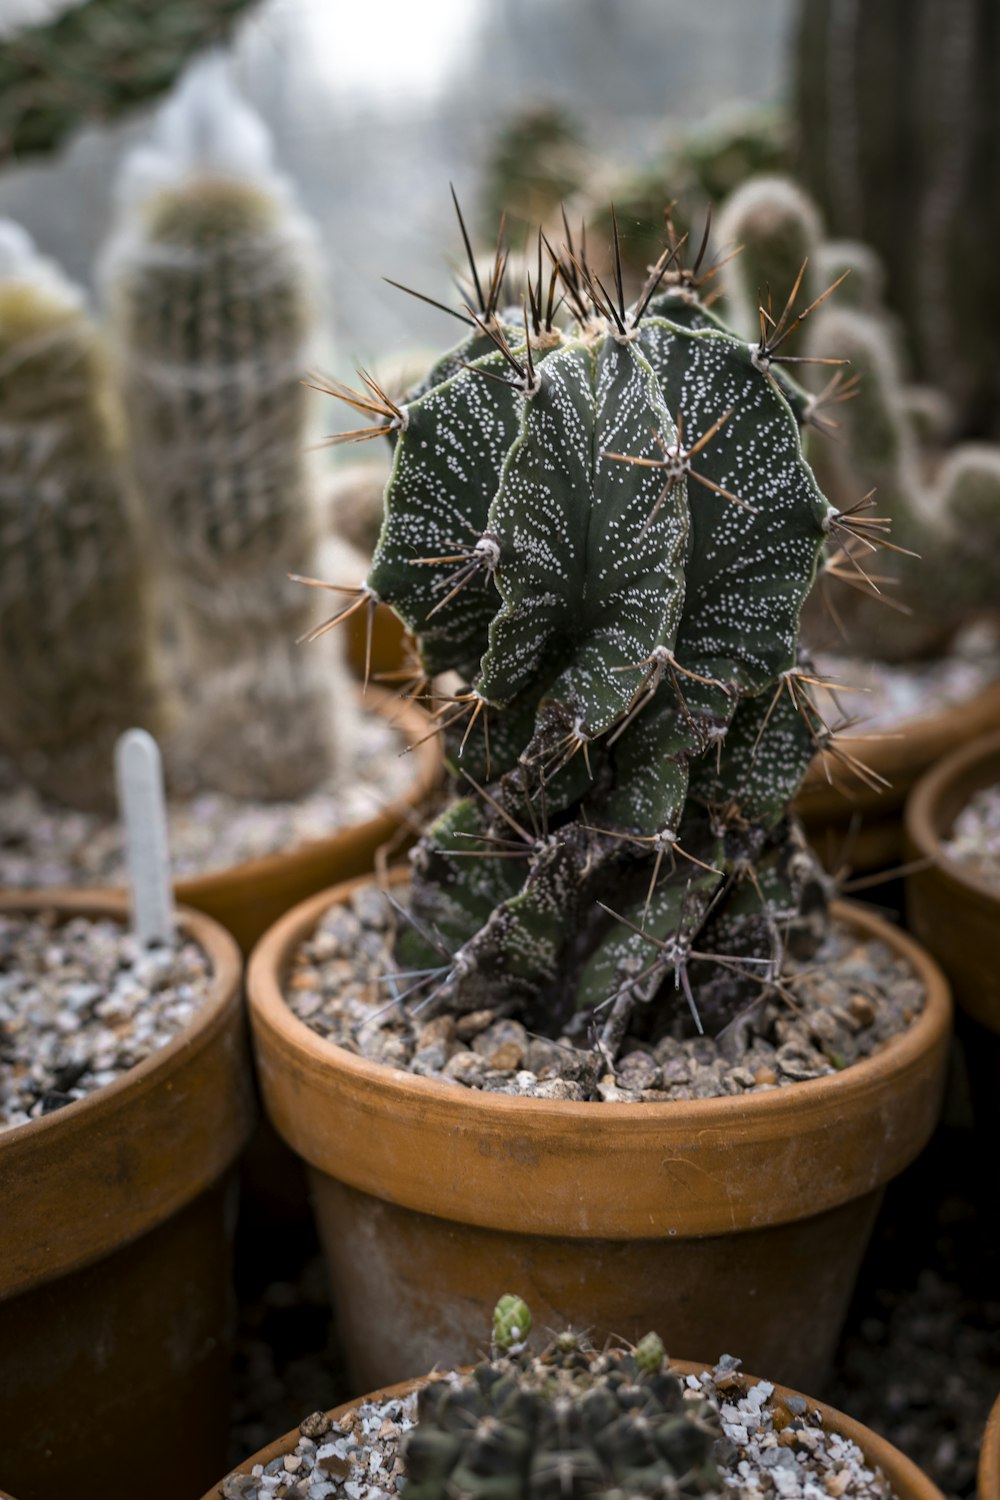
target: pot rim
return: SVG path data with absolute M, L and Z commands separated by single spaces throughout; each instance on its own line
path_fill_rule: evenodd
M 162 1192 L 146 1201 L 135 1194 L 129 1166 L 121 1158 L 121 1142 L 136 1122 L 148 1129 L 151 1122 L 142 1115 L 142 1102 L 155 1092 L 163 1097 L 163 1119 L 187 1105 L 186 1087 L 193 1070 L 217 1056 L 220 1081 L 228 1084 L 234 1068 L 245 1067 L 235 1050 L 242 1022 L 240 953 L 233 937 L 209 916 L 180 906 L 176 913 L 178 930 L 205 950 L 212 967 L 212 982 L 204 1003 L 178 1035 L 108 1084 L 50 1114 L 0 1131 L 0 1200 L 5 1202 L 8 1233 L 0 1221 L 0 1300 L 93 1261 L 162 1221 L 216 1180 L 231 1165 L 248 1138 L 253 1116 L 248 1075 L 242 1097 L 229 1099 L 223 1126 L 206 1141 L 202 1158 L 177 1160 Z M 66 919 L 80 916 L 128 922 L 129 899 L 121 893 L 98 889 L 49 888 L 45 890 L 6 892 L 0 897 L 0 912 L 33 914 L 53 910 Z M 54 1198 L 60 1203 L 60 1223 L 47 1231 L 38 1221 Z M 86 1214 L 87 1230 L 74 1237 L 70 1230 Z M 98 1206 L 86 1192 L 104 1194 L 108 1204 Z M 75 1219 L 72 1198 L 82 1201 Z M 81 1168 L 89 1182 L 80 1184 Z
M 908 763 L 925 767 L 938 761 L 958 735 L 967 736 L 971 725 L 974 732 L 980 732 L 1000 718 L 1000 681 L 991 681 L 957 703 L 931 714 L 911 716 L 892 726 L 901 738 L 883 738 L 884 731 L 875 730 L 836 736 L 864 748 L 864 758 L 876 773 L 887 777 L 900 776 L 903 753 Z M 903 801 L 908 781 L 874 792 L 858 780 L 841 789 L 827 782 L 819 759 L 814 757 L 795 800 L 797 808 L 813 821 L 826 812 L 843 812 L 845 802 L 856 805 L 860 809 L 883 809 L 888 814 Z
M 991 1409 L 985 1428 L 981 1448 L 977 1476 L 977 1492 L 978 1500 L 997 1500 L 1000 1495 L 1000 1393 Z
M 856 906 L 836 902 L 833 911 L 862 931 L 885 941 L 924 981 L 927 1000 L 918 1018 L 877 1053 L 836 1074 L 757 1094 L 696 1100 L 605 1105 L 488 1094 L 418 1076 L 355 1056 L 311 1030 L 285 1003 L 281 984 L 292 952 L 328 907 L 368 882 L 347 881 L 300 904 L 271 928 L 252 951 L 247 974 L 248 1002 L 264 1098 L 280 1134 L 313 1166 L 357 1188 L 411 1208 L 487 1227 L 593 1238 L 658 1238 L 665 1234 L 706 1234 L 746 1228 L 805 1217 L 881 1186 L 917 1153 L 933 1129 L 950 1032 L 951 1006 L 947 980 L 925 950 L 876 916 Z M 797 1203 L 799 1188 L 775 1167 L 773 1188 L 787 1196 L 783 1211 L 746 1201 L 744 1152 L 766 1161 L 811 1130 L 819 1138 L 842 1127 L 853 1106 L 885 1134 L 889 1147 L 885 1163 L 870 1149 L 850 1173 L 832 1172 L 819 1202 Z M 584 1159 L 597 1169 L 610 1150 L 632 1171 L 638 1155 L 654 1177 L 619 1223 L 616 1178 L 609 1178 L 617 1202 L 581 1207 L 573 1174 Z M 569 1222 L 550 1205 L 532 1204 L 515 1180 L 536 1165 L 538 1133 L 545 1134 L 545 1150 L 565 1159 L 566 1183 L 562 1184 Z M 430 1138 L 455 1186 L 405 1171 L 379 1133 L 391 1122 L 396 1134 Z M 458 1214 L 452 1201 L 476 1158 L 491 1162 L 503 1208 L 465 1198 Z M 887 1093 L 905 1088 L 918 1138 L 915 1143 L 881 1119 Z M 307 1095 L 326 1116 L 304 1120 Z M 407 878 L 406 867 L 390 872 L 393 885 Z
M 971 771 L 966 791 L 965 804 L 974 792 L 991 783 L 989 777 L 994 775 L 1000 781 L 1000 729 L 957 748 L 940 760 L 918 780 L 907 801 L 904 819 L 906 835 L 910 845 L 921 856 L 932 859 L 941 875 L 992 908 L 1000 908 L 1000 891 L 961 862 L 952 858 L 944 849 L 940 809 L 942 798 L 953 789 L 963 789 L 962 784 Z M 975 772 L 988 769 L 990 775 L 980 782 Z
M 179 901 L 202 902 L 221 892 L 229 895 L 235 882 L 251 886 L 282 874 L 290 859 L 303 853 L 321 854 L 335 849 L 347 836 L 375 844 L 387 836 L 432 794 L 443 766 L 443 750 L 436 736 L 428 736 L 430 718 L 418 706 L 380 686 L 353 684 L 365 711 L 374 713 L 398 727 L 407 741 L 419 736 L 398 753 L 413 755 L 413 774 L 409 784 L 394 801 L 384 804 L 378 812 L 362 822 L 347 824 L 322 837 L 306 840 L 289 848 L 197 874 L 178 877 L 173 884 Z
M 943 1494 L 915 1463 L 887 1440 L 840 1410 L 786 1387 L 774 1383 L 774 1397 L 783 1404 L 790 1396 L 804 1398 L 810 1410 L 820 1413 L 824 1430 L 854 1440 L 868 1462 L 878 1465 L 900 1500 L 944 1500 Z M 449 1373 L 445 1371 L 423 1376 L 372 1392 L 340 1405 L 326 1413 L 335 1422 L 365 1402 L 378 1402 L 402 1398 Z M 299 1437 L 299 1428 L 294 1428 L 246 1459 L 226 1476 L 250 1473 L 254 1465 L 268 1463 L 293 1451 Z M 712 1367 L 702 1363 L 670 1358 L 669 1370 L 679 1376 L 702 1373 Z M 201 1499 L 217 1500 L 221 1490 L 221 1481 Z M 742 1378 L 752 1385 L 760 1384 L 764 1378 L 741 1372 Z M 981 1491 L 980 1500 L 993 1500 L 992 1496 Z

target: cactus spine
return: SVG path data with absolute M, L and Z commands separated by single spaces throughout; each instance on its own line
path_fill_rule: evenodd
M 903 318 L 920 378 L 943 388 L 955 404 L 960 435 L 996 437 L 1000 431 L 1000 369 L 995 344 L 1000 317 L 1000 283 L 996 277 L 994 248 L 1000 238 L 1000 197 L 989 189 L 1000 150 L 1000 12 L 993 0 L 802 0 L 797 49 L 796 106 L 803 180 L 820 205 L 832 233 L 870 242 L 887 264 L 890 300 Z
M 538 1355 L 518 1345 L 509 1350 L 495 1346 L 494 1356 L 467 1374 L 455 1374 L 424 1386 L 418 1396 L 417 1424 L 406 1439 L 403 1456 L 409 1500 L 442 1500 L 459 1494 L 477 1500 L 544 1500 L 549 1497 L 673 1495 L 680 1500 L 718 1494 L 723 1487 L 714 1452 L 725 1441 L 718 1412 L 706 1399 L 685 1397 L 680 1380 L 670 1370 L 659 1335 L 649 1333 L 631 1353 L 618 1348 L 599 1353 L 581 1336 L 566 1331 Z
M 446 713 L 460 795 L 420 841 L 413 868 L 412 928 L 398 940 L 403 966 L 435 973 L 429 1004 L 469 1009 L 502 1002 L 553 1035 L 578 1012 L 597 1017 L 606 1054 L 614 1056 L 636 1005 L 661 1000 L 660 1015 L 690 1006 L 698 1024 L 720 1024 L 780 968 L 786 933 L 800 912 L 816 868 L 788 825 L 787 806 L 825 730 L 812 706 L 798 647 L 799 615 L 836 516 L 802 457 L 797 421 L 776 379 L 782 332 L 749 346 L 702 308 L 690 273 L 667 269 L 665 256 L 637 304 L 606 298 L 581 261 L 559 265 L 573 321 L 560 328 L 540 284 L 530 284 L 523 323 L 487 298 L 467 340 L 438 363 L 418 396 L 378 412 L 397 437 L 384 526 L 366 588 L 394 607 L 418 639 L 425 673 L 457 672 L 465 682 Z
M 24 776 L 45 794 L 83 808 L 102 809 L 114 804 L 112 747 L 119 732 L 133 724 L 157 727 L 158 699 L 153 665 L 153 634 L 134 507 L 123 481 L 104 350 L 80 294 L 17 226 L 4 221 L 0 225 L 0 702 L 0 745 L 15 758 Z
M 720 222 L 746 249 L 726 267 L 726 300 L 736 309 L 750 305 L 760 283 L 786 275 L 790 259 L 808 260 L 809 296 L 818 289 L 820 274 L 851 272 L 836 303 L 824 303 L 807 329 L 804 347 L 816 359 L 833 354 L 846 361 L 852 399 L 835 404 L 836 443 L 821 421 L 808 432 L 807 451 L 821 485 L 842 509 L 851 508 L 873 491 L 872 509 L 891 522 L 894 550 L 880 558 L 876 572 L 892 581 L 887 592 L 903 609 L 890 612 L 871 589 L 838 598 L 837 613 L 848 625 L 848 646 L 865 654 L 900 660 L 940 646 L 971 611 L 993 605 L 1000 550 L 1000 449 L 984 444 L 961 444 L 942 462 L 940 454 L 920 448 L 917 416 L 901 368 L 899 328 L 880 300 L 880 265 L 869 248 L 846 242 L 824 242 L 818 213 L 809 198 L 790 181 L 775 179 L 744 185 L 727 204 Z M 871 555 L 857 536 L 847 544 L 863 567 Z M 781 237 L 761 232 L 762 220 L 779 221 L 784 224 Z
M 167 594 L 180 638 L 188 695 L 194 694 L 190 723 L 201 782 L 237 795 L 294 796 L 309 790 L 330 771 L 333 753 L 329 664 L 294 647 L 311 622 L 309 596 L 286 575 L 311 572 L 320 527 L 305 448 L 309 397 L 304 387 L 316 317 L 311 231 L 289 202 L 287 190 L 270 165 L 270 141 L 214 61 L 196 71 L 163 116 L 155 148 L 143 148 L 126 167 L 123 220 L 106 254 L 105 277 L 113 313 L 136 482 L 156 532 Z

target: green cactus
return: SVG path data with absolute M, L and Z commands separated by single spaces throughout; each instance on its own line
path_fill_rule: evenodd
M 801 0 L 794 93 L 802 179 L 820 205 L 831 232 L 871 243 L 888 268 L 888 297 L 904 322 L 919 378 L 944 389 L 955 405 L 959 436 L 1000 436 L 1000 363 L 996 356 L 996 330 L 1000 323 L 1000 282 L 995 273 L 995 247 L 1000 239 L 1000 195 L 990 189 L 1000 149 L 1000 15 L 994 0 Z
M 881 301 L 882 269 L 871 248 L 842 241 L 823 241 L 819 212 L 800 188 L 784 179 L 763 179 L 739 189 L 724 209 L 719 227 L 744 244 L 744 252 L 725 267 L 726 307 L 741 311 L 742 327 L 750 323 L 747 311 L 762 284 L 786 280 L 790 264 L 806 264 L 806 298 L 848 272 L 841 297 L 818 308 L 802 339 L 806 359 L 835 356 L 847 363 L 826 390 L 833 404 L 813 400 L 803 414 L 812 420 L 806 439 L 807 454 L 822 488 L 842 511 L 854 513 L 842 538 L 848 552 L 833 569 L 856 587 L 838 594 L 835 611 L 845 630 L 848 649 L 899 661 L 942 647 L 969 613 L 992 605 L 1000 553 L 1000 449 L 983 444 L 960 445 L 944 462 L 932 444 L 940 441 L 940 426 L 927 428 L 937 409 L 926 392 L 906 387 L 898 325 Z M 874 565 L 871 558 L 880 527 L 891 527 L 892 543 Z M 921 446 L 921 433 L 931 433 L 931 446 Z M 781 236 L 768 230 L 780 222 Z M 866 582 L 877 573 L 875 589 Z
M 567 1332 L 536 1356 L 524 1349 L 496 1355 L 467 1374 L 456 1374 L 424 1386 L 418 1397 L 417 1423 L 405 1440 L 403 1455 L 408 1500 L 442 1500 L 458 1494 L 477 1500 L 578 1500 L 588 1496 L 716 1496 L 722 1488 L 714 1453 L 725 1441 L 718 1412 L 708 1400 L 685 1396 L 680 1380 L 670 1371 L 658 1335 L 648 1335 L 632 1353 L 616 1348 L 599 1353 L 583 1338 Z
M 547 225 L 558 220 L 560 208 L 583 187 L 593 167 L 577 123 L 568 112 L 555 103 L 539 103 L 528 106 L 505 121 L 494 139 L 486 169 L 483 190 L 483 222 L 492 227 L 505 214 L 515 247 L 529 228 L 539 224 Z
M 0 52 L 0 164 L 55 150 L 70 133 L 83 125 L 104 122 L 167 91 L 194 52 L 224 39 L 238 16 L 253 0 L 90 0 L 64 9 L 53 20 L 4 36 Z
M 269 164 L 269 140 L 221 75 L 209 68 L 194 75 L 163 117 L 159 143 L 141 149 L 125 169 L 126 211 L 106 252 L 104 277 L 111 306 L 136 484 L 155 527 L 161 572 L 180 642 L 193 749 L 202 783 L 238 795 L 289 797 L 308 791 L 329 773 L 334 755 L 330 684 L 321 661 L 294 647 L 312 623 L 309 598 L 287 574 L 313 574 L 320 520 L 306 441 L 310 396 L 304 385 L 316 316 L 313 238 Z M 248 753 L 233 754 L 233 731 Z
M 776 976 L 788 928 L 813 892 L 814 865 L 789 826 L 787 807 L 825 730 L 813 708 L 798 647 L 799 615 L 836 517 L 803 459 L 797 421 L 779 383 L 781 327 L 759 346 L 734 337 L 700 304 L 694 279 L 663 260 L 636 306 L 608 299 L 586 270 L 562 265 L 564 292 L 577 321 L 561 329 L 533 283 L 524 324 L 487 306 L 465 342 L 438 362 L 420 394 L 403 404 L 371 403 L 376 433 L 394 430 L 396 442 L 383 531 L 366 585 L 369 595 L 389 602 L 418 639 L 425 673 L 456 672 L 465 683 L 442 712 L 461 794 L 421 840 L 413 863 L 411 928 L 399 938 L 398 958 L 435 976 L 423 1005 L 518 1007 L 529 1026 L 555 1034 L 579 1012 L 599 1017 L 605 1054 L 614 1056 L 637 1001 L 688 1004 L 698 1024 L 719 1025 Z
M 153 664 L 153 632 L 135 508 L 124 484 L 105 351 L 80 294 L 16 225 L 0 221 L 0 590 L 0 744 L 16 761 L 23 776 L 46 795 L 80 808 L 103 810 L 114 806 L 113 745 L 120 731 L 134 724 L 157 728 L 160 702 Z

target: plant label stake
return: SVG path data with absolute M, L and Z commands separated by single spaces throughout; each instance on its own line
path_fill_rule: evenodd
M 120 814 L 123 825 L 130 894 L 133 932 L 143 945 L 170 944 L 174 936 L 174 916 L 169 864 L 166 812 L 161 755 L 155 739 L 144 729 L 131 729 L 120 736 L 115 749 L 116 777 Z

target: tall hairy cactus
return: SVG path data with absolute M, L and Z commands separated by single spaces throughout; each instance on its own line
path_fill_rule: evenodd
M 469 1371 L 426 1384 L 418 1394 L 417 1424 L 406 1437 L 403 1453 L 407 1495 L 413 1500 L 442 1500 L 458 1494 L 476 1500 L 544 1500 L 549 1497 L 672 1495 L 681 1500 L 718 1495 L 723 1487 L 714 1452 L 724 1441 L 718 1410 L 706 1399 L 686 1397 L 680 1379 L 671 1372 L 660 1336 L 650 1333 L 632 1350 L 598 1351 L 582 1336 L 567 1330 L 536 1355 L 519 1343 L 495 1339 L 492 1357 Z M 521 1299 L 506 1297 L 500 1303 L 517 1303 L 530 1328 L 530 1314 Z
M 825 278 L 850 272 L 836 301 L 824 303 L 802 333 L 809 356 L 835 355 L 846 362 L 832 403 L 807 438 L 807 452 L 822 487 L 842 508 L 858 505 L 872 491 L 871 510 L 891 523 L 892 547 L 872 566 L 870 548 L 855 538 L 848 546 L 865 573 L 878 573 L 883 597 L 865 586 L 837 599 L 837 613 L 848 626 L 848 645 L 868 655 L 900 660 L 940 646 L 971 611 L 993 605 L 1000 562 L 1000 447 L 966 443 L 946 455 L 922 444 L 911 391 L 905 381 L 898 326 L 881 301 L 882 269 L 870 247 L 824 239 L 817 208 L 802 190 L 786 179 L 762 179 L 739 188 L 723 210 L 719 229 L 744 245 L 744 252 L 725 267 L 727 304 L 740 313 L 758 300 L 764 285 L 786 279 L 790 263 L 806 263 L 807 297 L 815 293 Z M 854 583 L 864 585 L 864 572 L 854 570 Z
M 306 444 L 309 394 L 302 384 L 312 356 L 317 318 L 313 237 L 271 164 L 271 143 L 263 124 L 235 94 L 222 63 L 214 58 L 193 71 L 159 123 L 157 139 L 126 162 L 122 187 L 124 213 L 105 255 L 104 278 L 113 317 L 136 483 L 156 533 L 171 618 L 179 635 L 193 749 L 202 782 L 235 794 L 286 796 L 306 792 L 329 772 L 333 756 L 330 664 L 294 647 L 311 622 L 309 597 L 286 575 L 312 572 L 319 523 Z
M 0 746 L 15 758 L 24 776 L 46 794 L 74 806 L 97 810 L 114 803 L 112 746 L 119 732 L 133 724 L 155 726 L 158 706 L 151 621 L 135 511 L 123 481 L 104 350 L 80 293 L 34 246 L 20 226 L 0 220 Z
M 961 436 L 1000 436 L 1000 365 L 996 353 L 996 330 L 1000 323 L 1000 282 L 995 273 L 995 247 L 1000 239 L 1000 196 L 993 189 L 1000 142 L 1000 8 L 991 0 L 800 0 L 795 92 L 802 178 L 819 203 L 832 233 L 870 242 L 888 266 L 890 299 L 904 321 L 920 378 L 945 389 L 954 403 Z
M 578 1011 L 598 1014 L 604 1048 L 613 1055 L 637 1002 L 690 1005 L 699 1025 L 717 1024 L 749 1001 L 779 968 L 789 926 L 813 897 L 813 864 L 788 824 L 787 807 L 825 730 L 809 700 L 808 669 L 799 656 L 799 616 L 827 537 L 841 524 L 802 457 L 798 424 L 778 376 L 788 318 L 758 345 L 733 336 L 699 302 L 697 277 L 665 253 L 635 306 L 598 286 L 578 256 L 557 265 L 571 319 L 562 327 L 553 316 L 548 276 L 528 285 L 526 315 L 496 308 L 493 280 L 469 337 L 440 361 L 409 402 L 371 402 L 396 444 L 385 521 L 366 590 L 393 606 L 417 638 L 425 673 L 456 672 L 464 684 L 444 707 L 459 795 L 420 842 L 413 867 L 412 928 L 400 937 L 399 957 L 432 975 L 426 1003 L 465 1009 L 516 1003 L 529 1025 L 555 1033 Z

